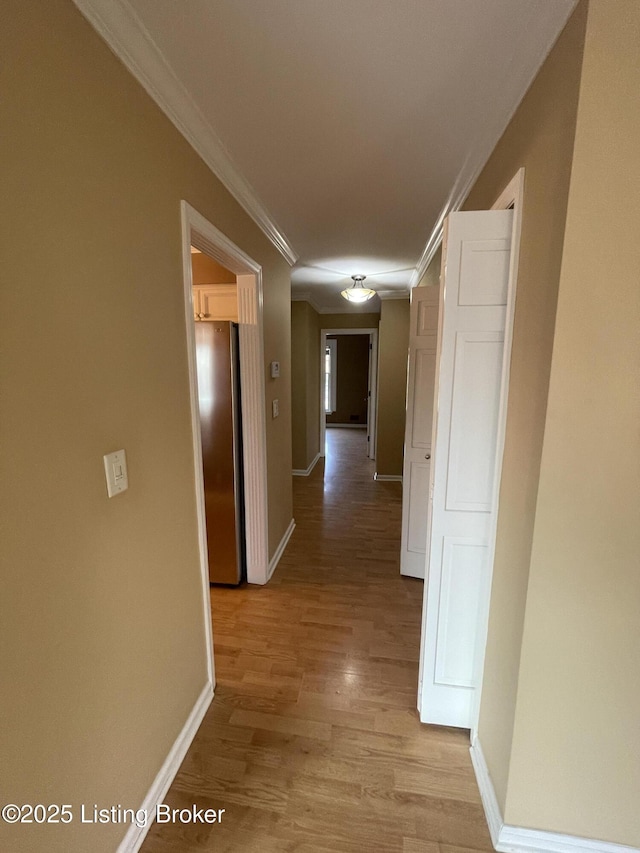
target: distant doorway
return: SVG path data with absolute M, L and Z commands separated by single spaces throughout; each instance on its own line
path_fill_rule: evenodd
M 378 330 L 373 328 L 360 329 L 321 329 L 321 360 L 320 451 L 322 456 L 326 455 L 327 428 L 359 429 L 366 433 L 366 456 L 373 460 L 376 453 Z

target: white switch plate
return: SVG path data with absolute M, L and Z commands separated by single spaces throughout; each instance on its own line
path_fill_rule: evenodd
M 280 365 L 279 361 L 271 361 L 270 366 L 271 378 L 279 378 L 280 374 Z
M 279 400 L 275 398 L 272 402 L 272 418 L 274 419 L 278 417 L 279 415 Z
M 125 451 L 123 449 L 103 456 L 104 462 L 108 496 L 112 497 L 124 491 L 128 488 L 128 476 Z

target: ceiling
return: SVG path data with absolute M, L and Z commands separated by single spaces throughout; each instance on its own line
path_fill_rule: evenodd
M 75 0 L 76 4 L 291 263 L 293 298 L 308 298 L 320 311 L 357 310 L 338 295 L 354 274 L 367 274 L 366 284 L 389 298 L 405 295 L 420 278 L 439 242 L 444 215 L 459 207 L 575 5 L 575 0 L 188 0 Z M 380 308 L 377 296 L 365 309 Z

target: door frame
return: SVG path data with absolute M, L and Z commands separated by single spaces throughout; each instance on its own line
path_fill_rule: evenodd
M 509 265 L 500 394 L 496 435 L 496 451 L 493 475 L 492 516 L 488 547 L 486 584 L 480 595 L 478 623 L 479 629 L 474 668 L 476 686 L 471 721 L 471 743 L 477 738 L 479 720 L 492 584 L 501 479 L 505 440 L 514 316 L 515 309 L 524 191 L 525 169 L 521 167 L 500 194 L 490 209 L 497 210 L 512 208 L 514 212 L 511 237 L 511 249 Z M 421 712 L 426 630 L 426 603 L 423 596 L 418 693 L 418 708 Z M 434 425 L 438 410 L 434 407 Z M 426 584 L 429 571 L 425 571 Z M 445 306 L 441 301 L 440 310 Z
M 244 475 L 247 582 L 257 584 L 266 584 L 269 568 L 265 390 L 262 303 L 262 268 L 188 203 L 184 199 L 181 204 L 184 302 L 189 379 L 194 468 L 200 559 L 208 643 L 211 639 L 211 615 L 201 439 L 197 386 L 191 255 L 192 245 L 233 272 L 237 279 L 242 427 Z
M 320 329 L 320 456 L 325 457 L 326 431 L 326 415 L 324 405 L 324 357 L 327 337 L 335 335 L 368 335 L 370 344 L 369 365 L 369 389 L 370 397 L 368 407 L 368 418 L 367 429 L 369 437 L 368 457 L 375 461 L 377 448 L 377 428 L 378 384 L 378 328 L 361 328 L 351 329 L 341 328 L 339 329 Z

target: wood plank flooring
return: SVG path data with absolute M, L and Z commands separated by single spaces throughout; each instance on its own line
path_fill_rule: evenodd
M 468 732 L 420 725 L 416 708 L 422 582 L 399 576 L 401 484 L 372 481 L 374 465 L 366 459 L 366 435 L 359 430 L 327 430 L 329 448 L 325 467 L 320 461 L 309 478 L 294 478 L 294 506 L 297 528 L 271 582 L 263 588 L 211 589 L 217 684 L 215 698 L 165 801 L 175 807 L 225 808 L 220 825 L 153 825 L 142 848 L 145 853 L 177 851 L 336 853 L 385 850 L 391 853 L 459 853 L 492 849 L 468 753 Z

